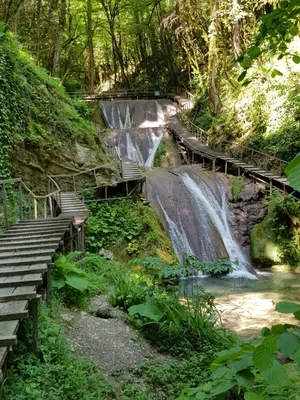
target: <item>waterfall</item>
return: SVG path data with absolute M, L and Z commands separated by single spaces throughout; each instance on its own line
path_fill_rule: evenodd
M 193 255 L 193 252 L 189 244 L 189 242 L 183 227 L 180 222 L 178 226 L 172 221 L 167 212 L 164 208 L 158 196 L 157 200 L 162 210 L 167 223 L 170 236 L 172 243 L 178 259 L 182 264 L 188 256 Z
M 113 103 L 101 103 L 101 107 L 102 113 L 107 125 L 111 130 L 106 139 L 107 143 L 120 147 L 121 156 L 126 157 L 135 161 L 140 165 L 145 166 L 153 166 L 156 152 L 163 138 L 163 131 L 161 127 L 165 124 L 163 106 L 157 101 L 117 101 Z
M 153 173 L 148 173 L 147 180 L 148 196 L 151 203 L 166 224 L 173 246 L 178 258 L 182 262 L 188 256 L 192 254 L 197 256 L 201 261 L 206 262 L 220 259 L 229 258 L 234 270 L 229 276 L 234 277 L 245 277 L 253 279 L 257 277 L 251 273 L 252 268 L 245 255 L 233 236 L 228 219 L 229 212 L 228 207 L 226 189 L 222 180 L 218 175 L 204 170 L 198 165 L 192 166 L 183 166 L 173 170 L 156 169 Z
M 143 165 L 144 161 L 143 162 L 143 157 L 139 148 L 139 147 L 133 144 L 131 137 L 129 132 L 126 132 L 126 143 L 127 157 L 132 160 L 136 161 L 138 164 Z
M 149 129 L 150 135 L 150 139 L 152 143 L 152 147 L 148 147 L 150 148 L 150 152 L 149 156 L 146 161 L 144 165 L 149 167 L 153 165 L 156 152 L 162 140 L 163 136 L 163 130 L 161 129 L 159 129 L 159 136 L 156 136 L 153 130 L 151 128 Z
M 228 217 L 228 209 L 226 197 L 226 193 L 223 186 L 219 185 L 219 190 L 221 194 L 221 202 L 219 202 L 213 194 L 210 188 L 203 182 L 199 180 L 197 182 L 190 177 L 186 172 L 181 177 L 183 182 L 192 195 L 197 206 L 199 214 L 200 213 L 207 216 L 217 231 L 224 244 L 226 251 L 235 271 L 234 270 L 233 276 L 243 275 L 244 276 L 249 274 L 248 269 L 250 265 L 243 254 L 241 249 L 237 242 L 233 239 L 228 222 L 227 215 Z

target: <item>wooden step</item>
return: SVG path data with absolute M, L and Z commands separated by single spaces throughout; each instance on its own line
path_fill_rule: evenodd
M 18 287 L 0 288 L 0 303 L 3 303 L 11 301 L 30 300 L 36 297 L 37 293 L 36 290 L 36 286 L 24 286 L 22 287 Z
M 59 242 L 61 239 L 63 235 L 61 234 L 54 233 L 52 234 L 41 234 L 25 236 L 21 235 L 21 237 L 15 237 L 14 235 L 6 237 L 5 235 L 1 236 L 0 239 L 0 244 L 1 246 L 4 242 L 6 244 L 13 245 L 13 244 L 17 246 L 20 244 L 45 243 L 49 243 L 55 241 Z
M 6 321 L 22 319 L 28 317 L 28 300 L 22 300 L 20 301 L 12 301 L 4 303 L 0 303 L 0 321 Z
M 38 273 L 34 274 L 30 274 L 22 275 L 10 276 L 0 277 L 0 288 L 15 287 L 31 286 L 32 285 L 37 286 L 42 284 L 43 282 L 43 278 L 41 273 Z
M 19 224 L 13 226 L 9 228 L 9 230 L 13 229 L 14 231 L 15 229 L 22 230 L 31 229 L 36 228 L 34 229 L 50 228 L 63 227 L 67 227 L 69 226 L 71 222 L 62 222 L 56 221 L 52 223 L 49 222 L 42 224 L 35 223 Z
M 19 266 L 23 266 L 28 265 L 49 263 L 51 261 L 51 257 L 49 256 L 38 256 L 36 257 L 24 257 L 16 258 L 12 259 L 0 260 L 0 267 Z
M 28 265 L 17 266 L 5 267 L 0 267 L 0 278 L 4 277 L 8 277 L 24 275 L 30 275 L 38 273 L 41 274 L 47 272 L 48 268 L 47 262 L 42 264 Z
M 17 246 L 15 243 L 11 242 L 6 243 L 1 241 L 0 245 L 0 254 L 2 253 L 1 252 L 10 251 L 17 249 L 16 251 L 20 251 L 27 250 L 31 251 L 32 250 L 37 250 L 41 248 L 41 245 L 44 250 L 47 249 L 52 249 L 56 250 L 59 245 L 59 241 L 48 242 L 34 241 L 30 244 L 20 242 Z
M 13 231 L 7 231 L 1 238 L 5 239 L 6 238 L 10 237 L 19 238 L 21 237 L 25 239 L 28 238 L 37 237 L 39 236 L 48 237 L 51 233 L 59 235 L 62 235 L 68 230 L 64 228 L 57 228 L 49 229 L 45 229 L 35 230 L 35 229 L 23 231 L 17 231 L 19 230 Z
M 1 263 L 3 259 L 17 258 L 24 257 L 48 256 L 52 256 L 55 252 L 55 248 L 49 249 L 43 249 L 42 246 L 40 248 L 33 250 L 21 250 L 17 249 L 10 251 L 1 251 L 1 248 L 0 251 L 0 263 Z
M 16 344 L 17 342 L 17 336 L 15 335 L 12 335 L 8 336 L 0 336 L 0 345 L 1 347 L 8 346 L 12 346 Z
M 62 231 L 60 230 L 64 230 L 68 228 L 68 225 L 56 224 L 58 225 L 44 226 L 45 225 L 39 226 L 30 226 L 32 225 L 24 226 L 19 226 L 19 225 L 12 227 L 11 226 L 7 232 L 7 233 L 18 232 L 24 233 L 27 232 L 31 233 L 34 232 L 38 233 L 46 231 L 47 232 L 55 232 L 55 230 Z
M 17 342 L 13 340 L 13 337 L 17 335 L 16 334 L 20 324 L 20 320 L 13 320 L 9 321 L 0 321 L 0 347 L 12 346 Z M 2 353 L 0 349 L 0 366 L 1 368 L 3 364 L 1 359 Z M 9 343 L 6 344 L 5 340 L 9 339 Z
M 33 222 L 38 224 L 42 224 L 46 222 L 56 222 L 60 221 L 71 222 L 71 219 L 67 218 L 63 218 L 59 216 L 58 217 L 52 218 L 48 218 L 30 219 L 22 219 L 17 223 L 21 225 L 31 223 Z

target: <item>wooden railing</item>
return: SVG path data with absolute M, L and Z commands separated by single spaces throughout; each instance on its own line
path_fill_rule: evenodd
M 212 150 L 225 152 L 224 153 L 242 161 L 251 163 L 252 165 L 260 167 L 267 171 L 275 171 L 283 175 L 285 167 L 288 165 L 288 162 L 279 158 L 274 155 L 256 150 L 250 147 L 237 142 L 231 142 L 227 140 L 223 139 L 217 144 L 214 143 L 207 132 L 193 123 L 192 121 L 188 120 L 183 121 L 191 135 L 197 137 L 201 143 L 203 143 L 205 146 L 209 146 Z
M 13 220 L 12 223 L 18 222 L 16 220 L 21 220 L 25 217 L 29 219 L 33 218 L 35 219 L 53 217 L 55 212 L 55 197 L 57 200 L 58 206 L 61 207 L 61 192 L 60 188 L 53 178 L 47 175 L 48 185 L 48 194 L 44 195 L 36 195 L 24 182 L 21 178 L 10 179 L 4 180 L 0 180 L 0 188 L 2 192 L 2 205 L 3 213 L 2 215 L 4 228 L 7 230 L 11 224 L 10 217 L 12 216 Z M 24 190 L 27 194 L 25 199 Z M 15 188 L 17 185 L 17 194 Z M 41 208 L 39 205 L 42 203 Z M 17 216 L 16 213 L 16 208 L 17 210 Z
M 70 96 L 79 97 L 86 101 L 103 100 L 130 99 L 145 99 L 170 98 L 175 99 L 177 95 L 177 97 L 184 97 L 187 101 L 182 104 L 180 102 L 179 105 L 180 111 L 187 111 L 193 108 L 194 104 L 194 95 L 190 92 L 184 88 L 180 87 L 176 87 L 159 89 L 151 87 L 145 89 L 114 89 L 106 91 L 93 94 L 84 94 L 80 92 L 73 92 L 69 93 Z
M 67 174 L 51 175 L 50 179 L 51 178 L 57 180 L 61 179 L 69 181 L 70 188 L 71 186 L 73 190 L 73 191 L 79 195 L 79 196 L 82 195 L 82 188 L 79 183 L 79 177 L 86 175 L 90 178 L 90 182 L 95 182 L 96 186 L 98 186 L 97 175 L 97 171 L 110 167 L 116 167 L 118 175 L 121 162 L 120 164 L 119 160 L 117 160 L 109 163 L 94 167 L 90 169 L 78 172 L 78 173 L 71 174 Z

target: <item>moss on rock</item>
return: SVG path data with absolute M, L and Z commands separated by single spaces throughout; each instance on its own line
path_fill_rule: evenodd
M 257 265 L 261 267 L 269 267 L 274 265 L 280 263 L 280 251 L 279 247 L 276 242 L 276 234 L 270 227 L 267 219 L 254 226 L 251 232 L 250 240 L 251 244 L 250 251 L 252 261 Z

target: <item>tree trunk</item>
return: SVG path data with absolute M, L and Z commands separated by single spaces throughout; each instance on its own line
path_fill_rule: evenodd
M 58 30 L 54 47 L 52 72 L 53 76 L 59 76 L 59 67 L 61 48 L 62 40 L 65 27 L 66 19 L 66 0 L 61 0 L 59 17 Z
M 91 0 L 87 0 L 87 39 L 88 43 L 89 59 L 89 93 L 92 94 L 94 93 L 95 73 L 95 63 L 94 56 L 93 39 L 92 18 L 92 9 Z
M 159 2 L 156 6 L 158 18 L 158 20 L 160 28 L 160 33 L 162 46 L 165 57 L 167 62 L 167 66 L 170 77 L 171 83 L 174 84 L 175 82 L 175 76 L 172 64 L 172 59 L 169 48 L 166 36 L 164 27 L 162 25 L 161 9 L 161 5 Z
M 235 57 L 236 58 L 238 58 L 241 54 L 240 34 L 239 22 L 238 17 L 238 0 L 232 0 L 232 6 L 233 14 L 234 18 L 232 27 L 233 43 L 233 49 Z
M 212 102 L 214 115 L 218 114 L 220 110 L 220 101 L 216 83 L 217 65 L 217 10 L 218 12 L 217 5 L 217 0 L 210 0 L 211 8 L 211 21 L 209 29 L 209 44 L 208 67 L 208 89 L 211 102 Z

